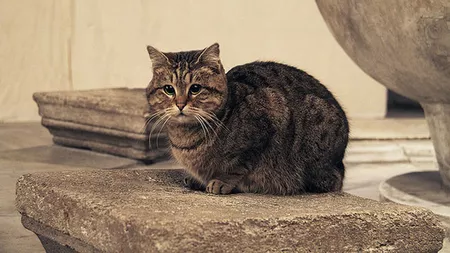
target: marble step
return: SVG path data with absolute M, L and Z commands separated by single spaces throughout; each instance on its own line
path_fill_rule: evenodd
M 436 163 L 435 151 L 431 140 L 393 140 L 389 141 L 367 140 L 361 141 L 355 140 L 351 140 L 347 149 L 344 162 L 353 164 L 364 163 Z

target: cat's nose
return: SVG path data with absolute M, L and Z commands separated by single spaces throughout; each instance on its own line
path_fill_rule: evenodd
M 184 110 L 182 109 L 187 105 L 183 103 L 184 104 L 180 104 L 178 103 L 176 104 L 180 111 Z

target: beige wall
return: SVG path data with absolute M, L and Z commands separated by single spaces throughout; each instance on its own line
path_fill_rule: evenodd
M 236 65 L 256 60 L 274 60 L 290 64 L 303 69 L 318 78 L 334 92 L 351 117 L 365 118 L 384 117 L 386 105 L 386 90 L 360 70 L 345 54 L 330 34 L 313 1 L 226 0 L 180 0 L 176 1 L 136 0 L 123 1 L 119 0 L 0 0 L 0 117 L 0 121 L 39 120 L 36 107 L 30 96 L 34 91 L 53 90 L 87 89 L 109 87 L 145 87 L 151 76 L 150 63 L 146 54 L 145 45 L 150 44 L 164 51 L 173 51 L 203 48 L 215 42 L 220 42 L 222 59 L 226 69 Z
M 69 64 L 70 30 L 70 0 L 0 0 L 0 121 L 13 121 L 38 120 L 37 107 L 32 100 L 32 92 L 50 90 L 64 90 L 71 89 Z

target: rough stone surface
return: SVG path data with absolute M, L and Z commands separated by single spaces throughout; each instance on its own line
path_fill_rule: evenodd
M 325 21 L 336 39 L 346 52 L 358 65 L 361 69 L 391 90 L 420 102 L 425 112 L 434 145 L 443 183 L 446 187 L 450 189 L 450 68 L 450 0 L 419 0 L 412 2 L 408 0 L 387 1 L 381 0 L 366 1 L 354 0 L 331 1 L 327 0 L 315 0 Z
M 44 92 L 35 93 L 33 97 L 39 107 L 39 112 L 42 117 L 42 124 L 47 128 L 53 136 L 53 141 L 58 144 L 74 147 L 87 148 L 97 151 L 143 160 L 154 160 L 166 155 L 168 151 L 166 134 L 158 128 L 153 131 L 153 136 L 149 141 L 149 133 L 152 128 L 151 124 L 147 125 L 144 115 L 147 109 L 144 89 L 135 89 L 117 88 L 115 89 L 105 89 L 78 91 Z
M 203 251 L 226 252 L 278 252 L 282 251 L 339 252 L 385 251 L 400 252 L 437 252 L 442 246 L 444 232 L 435 216 L 428 210 L 388 203 L 382 203 L 345 194 L 332 194 L 291 196 L 287 197 L 246 194 L 219 196 L 190 191 L 181 187 L 184 174 L 181 170 L 132 170 L 110 171 L 89 171 L 27 174 L 21 177 L 17 183 L 16 205 L 23 217 L 24 225 L 41 236 L 75 248 L 79 251 L 86 252 L 82 247 L 108 252 L 194 252 Z
M 385 201 L 389 201 L 401 204 L 426 208 L 436 213 L 447 231 L 447 236 L 450 236 L 450 193 L 447 189 L 443 188 L 439 172 L 437 171 L 422 171 L 420 172 L 412 172 L 392 177 L 380 184 L 379 189 L 381 199 Z

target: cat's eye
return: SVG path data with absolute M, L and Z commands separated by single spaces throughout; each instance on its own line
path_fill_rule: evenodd
M 173 86 L 169 85 L 165 85 L 163 88 L 163 89 L 166 94 L 171 96 L 175 94 L 175 90 Z
M 202 86 L 198 84 L 194 84 L 190 86 L 189 92 L 194 95 L 197 94 L 201 91 L 202 87 Z

